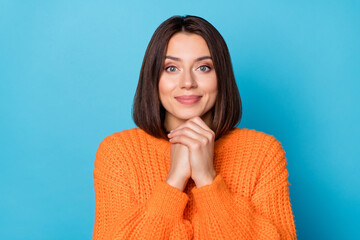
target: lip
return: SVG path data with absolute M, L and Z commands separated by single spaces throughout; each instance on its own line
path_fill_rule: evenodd
M 202 97 L 203 96 L 195 95 L 184 95 L 176 97 L 175 98 L 176 100 L 181 103 L 187 105 L 189 105 L 197 103 Z

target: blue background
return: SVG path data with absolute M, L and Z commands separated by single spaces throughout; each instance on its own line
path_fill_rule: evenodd
M 0 148 L 0 190 L 0 239 L 91 239 L 94 217 L 93 165 L 98 144 L 108 135 L 135 126 L 131 118 L 131 107 L 145 50 L 154 31 L 164 20 L 174 15 L 197 15 L 206 19 L 218 29 L 228 44 L 238 85 L 243 103 L 243 117 L 239 127 L 255 129 L 273 135 L 282 143 L 287 155 L 290 187 L 290 195 L 299 239 L 360 239 L 360 204 L 359 179 L 360 162 L 359 129 L 360 23 L 360 1 L 341 0 L 263 1 L 145 1 L 32 1 L 0 0 Z

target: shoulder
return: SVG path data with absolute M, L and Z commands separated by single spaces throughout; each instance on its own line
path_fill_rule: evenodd
M 282 164 L 286 167 L 286 156 L 285 158 L 286 153 L 281 143 L 274 135 L 260 131 L 252 129 L 246 129 L 243 134 L 248 136 L 246 141 L 248 145 L 253 145 L 252 151 L 257 152 L 259 157 L 263 159 L 263 168 L 266 168 L 275 164 Z
M 279 163 L 286 165 L 285 151 L 281 143 L 274 135 L 257 130 L 253 129 L 243 128 L 237 128 L 232 131 L 233 137 L 233 141 L 227 141 L 227 145 L 231 148 L 244 155 L 252 156 L 252 159 L 256 159 L 256 162 L 259 162 L 263 169 L 273 165 Z
M 144 134 L 145 133 L 142 129 L 138 128 L 132 128 L 130 129 L 125 129 L 121 131 L 117 132 L 115 132 L 105 137 L 104 140 L 111 139 L 118 139 L 130 137 L 137 137 Z
M 127 129 L 117 132 L 115 132 L 107 136 L 100 142 L 99 146 L 104 146 L 117 148 L 119 147 L 123 147 L 130 144 L 133 145 L 137 143 L 141 143 L 143 139 L 147 138 L 147 133 L 141 129 L 139 128 L 130 128 L 132 129 Z
M 135 152 L 141 152 L 144 144 L 144 140 L 146 137 L 146 133 L 142 130 L 138 128 L 133 128 L 131 129 L 126 129 L 119 132 L 115 132 L 107 136 L 100 141 L 97 151 L 96 150 L 95 166 L 100 166 L 104 164 L 106 165 L 117 166 L 123 162 L 122 159 L 134 159 L 130 156 Z
M 234 128 L 226 135 L 225 136 L 229 135 L 233 138 L 250 138 L 263 139 L 276 140 L 276 138 L 272 135 L 258 130 L 246 128 Z
M 147 133 L 143 130 L 139 128 L 131 128 L 129 129 L 125 129 L 121 131 L 117 132 L 115 132 L 105 137 L 100 143 L 101 144 L 109 144 L 117 142 L 125 142 L 134 141 L 136 142 L 141 140 L 142 139 L 147 137 Z
M 262 150 L 272 148 L 277 148 L 281 147 L 281 143 L 280 142 L 274 135 L 257 130 L 253 129 L 245 128 L 233 128 L 228 134 L 223 137 L 227 138 L 231 139 L 230 143 L 234 143 L 233 145 L 241 146 L 245 146 L 253 148 L 261 148 Z

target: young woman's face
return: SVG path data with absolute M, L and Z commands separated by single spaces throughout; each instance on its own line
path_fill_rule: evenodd
M 170 126 L 171 129 L 191 118 L 196 116 L 203 117 L 214 106 L 218 92 L 217 85 L 217 79 L 216 74 L 208 47 L 205 41 L 200 35 L 188 33 L 180 32 L 172 36 L 168 43 L 164 66 L 161 73 L 159 81 L 159 95 L 161 103 L 166 110 L 165 125 Z

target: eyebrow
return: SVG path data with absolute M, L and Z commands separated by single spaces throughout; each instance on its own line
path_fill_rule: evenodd
M 211 60 L 213 59 L 209 56 L 203 56 L 201 57 L 200 57 L 196 59 L 195 58 L 195 62 L 200 61 L 206 59 L 211 59 Z M 171 59 L 176 61 L 180 61 L 183 59 L 171 56 L 167 56 L 164 58 L 169 59 Z

